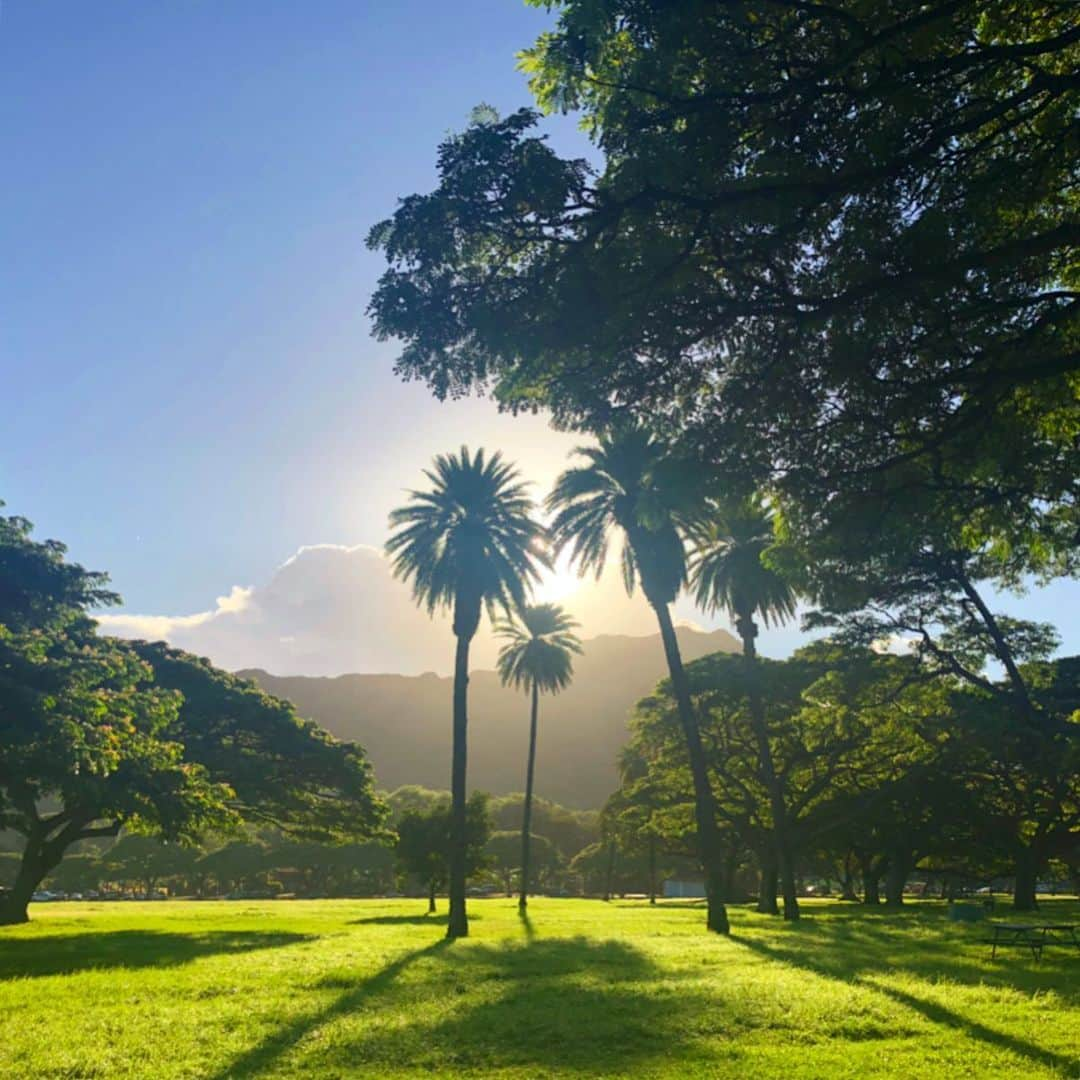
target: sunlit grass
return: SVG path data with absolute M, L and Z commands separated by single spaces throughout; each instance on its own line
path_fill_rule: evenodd
M 1018 950 L 991 963 L 983 928 L 947 922 L 941 905 L 919 904 L 896 916 L 839 904 L 808 904 L 808 918 L 795 927 L 736 908 L 732 940 L 706 936 L 701 911 L 692 906 L 537 899 L 524 923 L 510 900 L 471 901 L 472 937 L 444 944 L 442 920 L 422 917 L 423 901 L 196 902 L 38 905 L 31 926 L 0 930 L 0 1077 L 306 1077 L 452 1075 L 540 1076 L 854 1077 L 912 1075 L 1049 1077 L 1079 1075 L 1080 955 L 1061 946 L 1047 950 L 1040 964 Z M 1079 905 L 1048 900 L 1046 914 L 1058 920 L 1080 917 Z

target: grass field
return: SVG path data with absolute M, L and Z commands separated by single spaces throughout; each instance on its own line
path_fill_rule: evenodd
M 940 905 L 922 902 L 895 916 L 826 902 L 810 903 L 805 921 L 795 928 L 737 907 L 730 941 L 705 935 L 700 909 L 680 905 L 537 899 L 528 922 L 520 921 L 511 900 L 471 901 L 472 937 L 445 945 L 443 919 L 420 916 L 422 901 L 183 902 L 37 905 L 29 926 L 0 930 L 0 1078 L 172 1078 L 401 1076 L 434 1075 L 844 1078 L 933 1076 L 1080 1077 L 1080 954 L 1048 948 L 1040 964 L 1016 950 L 992 964 L 982 928 L 948 922 Z M 1048 900 L 1043 913 L 1056 920 L 1080 917 L 1077 904 Z

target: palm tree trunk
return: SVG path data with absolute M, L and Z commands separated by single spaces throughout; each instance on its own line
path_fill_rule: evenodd
M 736 627 L 742 640 L 746 670 L 748 703 L 764 781 L 769 795 L 777 857 L 777 862 L 784 905 L 784 920 L 797 920 L 799 916 L 798 902 L 786 807 L 782 787 L 776 772 L 765 720 L 764 703 L 760 692 L 756 649 L 754 641 L 757 629 L 750 614 L 742 613 L 737 616 Z
M 467 697 L 469 649 L 471 637 L 463 634 L 457 637 L 453 697 L 453 734 L 451 790 L 452 802 L 448 892 L 449 896 L 449 909 L 447 937 L 453 939 L 469 935 L 465 899 L 467 850 L 466 783 L 467 748 Z
M 605 880 L 605 890 L 603 898 L 605 902 L 611 902 L 613 891 L 613 884 L 616 855 L 616 848 L 614 838 L 608 841 L 608 857 Z
M 708 909 L 707 929 L 724 934 L 731 933 L 725 905 L 723 851 L 716 823 L 715 800 L 711 787 L 699 727 L 690 696 L 689 687 L 668 605 L 663 603 L 651 603 L 659 623 L 672 686 L 675 692 L 679 715 L 686 742 L 695 794 L 695 813 L 701 862 L 704 870 Z
M 654 834 L 650 832 L 648 844 L 649 900 L 650 905 L 656 905 L 657 885 L 657 865 L 656 838 Z
M 537 682 L 533 681 L 532 690 L 529 746 L 527 764 L 526 787 L 523 810 L 521 871 L 519 909 L 524 910 L 527 906 L 527 898 L 529 890 L 531 821 L 538 720 L 538 706 L 539 694 Z

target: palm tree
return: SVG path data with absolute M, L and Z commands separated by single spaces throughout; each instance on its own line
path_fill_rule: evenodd
M 688 752 L 695 793 L 695 810 L 700 857 L 705 871 L 708 902 L 707 928 L 726 934 L 730 932 L 724 901 L 724 861 L 720 835 L 716 823 L 715 803 L 699 728 L 669 608 L 686 582 L 685 551 L 677 523 L 688 502 L 681 490 L 688 476 L 661 443 L 640 427 L 629 426 L 601 434 L 597 446 L 576 449 L 586 464 L 562 472 L 546 502 L 554 516 L 550 529 L 557 548 L 568 546 L 580 573 L 601 576 L 606 560 L 610 536 L 617 529 L 623 536 L 621 571 L 628 594 L 639 583 L 657 618 Z
M 714 503 L 709 514 L 690 528 L 692 585 L 698 606 L 711 613 L 723 611 L 733 618 L 743 649 L 747 679 L 747 695 L 762 774 L 769 796 L 784 903 L 784 919 L 799 918 L 794 871 L 783 791 L 774 766 L 760 687 L 755 641 L 758 631 L 755 615 L 766 625 L 783 623 L 795 615 L 797 595 L 789 582 L 763 561 L 762 555 L 774 542 L 772 513 L 758 496 L 725 504 Z M 775 897 L 771 907 L 775 914 Z
M 432 614 L 439 609 L 451 609 L 456 643 L 453 701 L 452 795 L 448 938 L 458 938 L 468 934 L 465 895 L 467 848 L 466 793 L 467 731 L 467 696 L 469 648 L 485 606 L 493 619 L 496 606 L 507 612 L 524 605 L 529 591 L 549 561 L 543 546 L 544 530 L 533 517 L 534 506 L 516 469 L 497 453 L 487 457 L 482 448 L 473 455 L 463 446 L 459 454 L 438 455 L 425 475 L 431 481 L 431 490 L 410 492 L 410 501 L 390 514 L 390 526 L 395 530 L 385 546 L 396 577 L 411 581 L 415 600 Z
M 525 911 L 529 886 L 531 819 L 537 735 L 539 694 L 558 693 L 570 683 L 573 671 L 573 655 L 583 652 L 579 640 L 572 630 L 578 625 L 559 605 L 543 604 L 523 607 L 517 616 L 497 625 L 497 632 L 507 640 L 498 657 L 498 670 L 503 683 L 531 694 L 530 729 L 523 814 L 521 871 L 519 909 Z

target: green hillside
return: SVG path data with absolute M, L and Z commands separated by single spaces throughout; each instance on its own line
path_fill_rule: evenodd
M 626 740 L 628 711 L 667 673 L 659 637 L 603 636 L 584 642 L 585 651 L 575 664 L 575 680 L 563 694 L 543 700 L 537 771 L 537 788 L 545 797 L 575 808 L 597 808 L 616 786 L 615 757 Z M 329 678 L 273 675 L 257 669 L 240 672 L 274 694 L 292 701 L 300 712 L 338 736 L 363 743 L 372 759 L 380 787 L 391 789 L 410 782 L 437 788 L 449 787 L 451 693 L 453 680 L 430 673 L 418 676 L 352 674 Z M 503 688 L 493 671 L 475 671 L 470 678 L 469 778 L 472 787 L 498 793 L 522 790 L 527 736 L 527 705 L 525 696 Z M 715 651 L 738 651 L 735 639 L 724 630 L 705 633 L 684 627 L 677 631 L 686 662 Z

